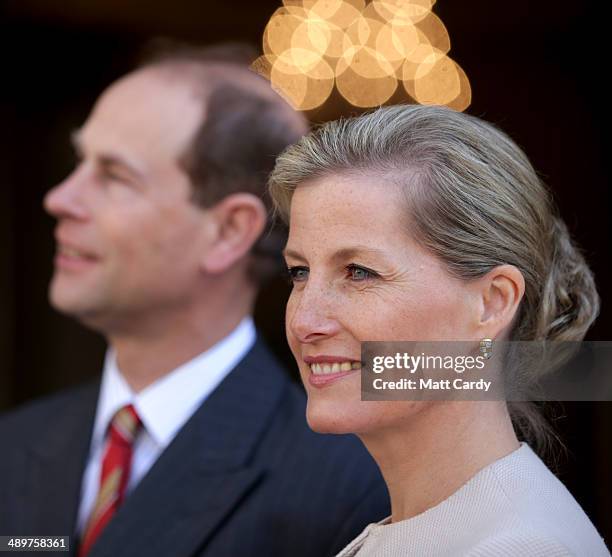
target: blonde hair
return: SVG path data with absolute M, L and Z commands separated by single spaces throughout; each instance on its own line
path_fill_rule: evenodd
M 301 183 L 328 175 L 352 173 L 381 176 L 401 186 L 404 193 L 411 235 L 444 263 L 452 275 L 467 280 L 484 275 L 498 265 L 511 264 L 519 269 L 525 280 L 525 292 L 509 340 L 577 341 L 582 339 L 598 313 L 599 301 L 592 273 L 559 217 L 551 196 L 521 149 L 504 133 L 491 124 L 473 116 L 436 106 L 402 105 L 383 108 L 359 117 L 327 123 L 288 148 L 279 156 L 269 180 L 269 187 L 277 212 L 288 222 L 292 194 Z M 531 404 L 508 403 L 515 426 L 536 446 L 546 444 L 548 435 L 546 422 Z

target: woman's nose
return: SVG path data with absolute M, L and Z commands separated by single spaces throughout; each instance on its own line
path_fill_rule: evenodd
M 332 293 L 322 285 L 307 284 L 301 292 L 293 292 L 287 306 L 287 324 L 293 336 L 303 343 L 313 342 L 334 336 L 340 329 L 340 325 L 335 312 L 335 306 Z

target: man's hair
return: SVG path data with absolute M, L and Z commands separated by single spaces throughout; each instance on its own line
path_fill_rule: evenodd
M 201 47 L 160 40 L 149 46 L 147 55 L 140 67 L 159 67 L 173 72 L 173 78 L 185 79 L 201 91 L 204 105 L 204 116 L 190 145 L 179 161 L 192 181 L 194 203 L 204 207 L 211 206 L 230 194 L 244 192 L 257 195 L 270 210 L 271 205 L 266 189 L 267 180 L 277 157 L 285 148 L 299 140 L 308 129 L 305 118 L 291 109 L 271 88 L 265 80 L 250 70 L 249 66 L 256 56 L 256 50 L 246 43 L 230 43 Z M 283 231 L 274 228 L 270 217 L 267 229 L 253 249 L 255 280 L 260 282 L 276 271 L 285 237 Z

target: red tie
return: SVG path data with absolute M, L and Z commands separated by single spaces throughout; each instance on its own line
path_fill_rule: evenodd
M 93 511 L 85 528 L 79 551 L 79 557 L 84 557 L 88 552 L 123 500 L 130 470 L 133 442 L 141 426 L 140 420 L 133 406 L 127 405 L 119 410 L 112 419 L 109 427 L 107 444 L 103 458 L 99 490 Z

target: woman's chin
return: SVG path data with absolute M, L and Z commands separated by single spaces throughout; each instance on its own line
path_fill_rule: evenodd
M 307 414 L 306 416 L 309 427 L 314 431 L 318 433 L 344 434 L 353 433 L 360 429 L 359 425 L 354 414 L 351 417 L 351 412 L 346 411 L 337 404 L 329 404 L 329 401 L 324 402 L 318 401 L 314 404 L 310 399 L 307 406 Z
M 316 416 L 314 417 L 308 417 L 307 420 L 309 427 L 314 431 L 323 434 L 338 434 L 353 433 L 342 424 L 335 420 L 320 416 Z

